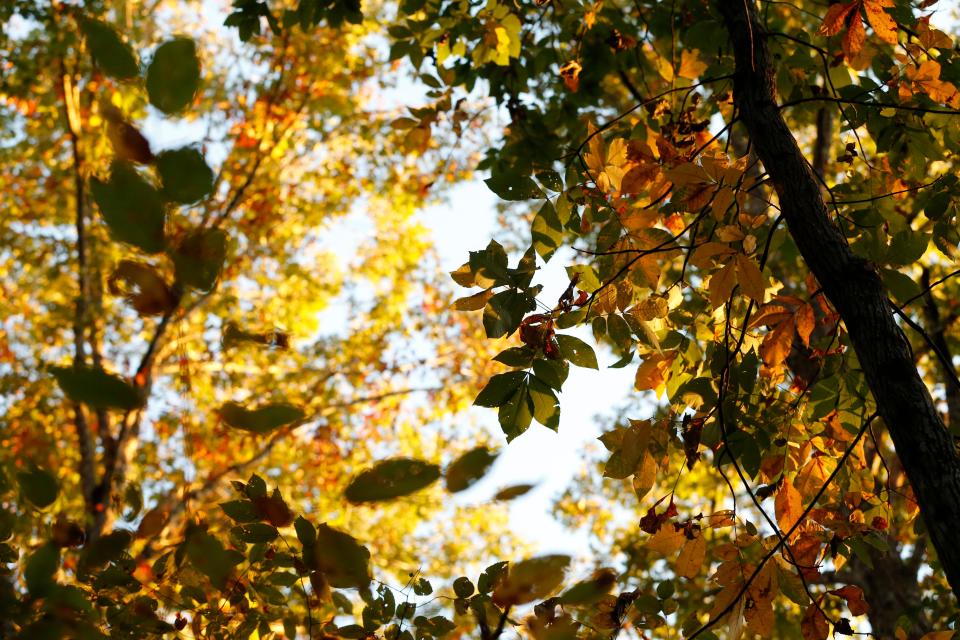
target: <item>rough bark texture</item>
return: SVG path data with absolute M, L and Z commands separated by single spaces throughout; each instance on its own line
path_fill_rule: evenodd
M 831 221 L 816 177 L 780 113 L 775 97 L 772 66 L 765 33 L 752 0 L 718 0 L 718 5 L 731 38 L 736 62 L 734 94 L 738 113 L 747 128 L 754 147 L 771 178 L 791 234 L 804 259 L 843 320 L 881 415 L 887 426 L 918 501 L 930 537 L 954 594 L 960 594 L 960 546 L 955 543 L 960 527 L 960 459 L 926 387 L 915 368 L 909 343 L 894 319 L 876 266 L 853 254 L 841 232 Z

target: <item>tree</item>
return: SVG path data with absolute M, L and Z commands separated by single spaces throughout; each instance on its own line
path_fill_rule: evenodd
M 508 543 L 501 508 L 448 505 L 441 490 L 422 491 L 402 504 L 368 507 L 364 495 L 343 498 L 348 481 L 376 458 L 400 457 L 393 475 L 408 473 L 407 457 L 429 458 L 424 479 L 482 442 L 450 444 L 443 418 L 473 400 L 458 382 L 485 374 L 489 353 L 475 328 L 446 310 L 446 285 L 432 269 L 430 239 L 413 214 L 448 177 L 455 180 L 457 155 L 427 150 L 429 135 L 411 136 L 375 103 L 388 78 L 369 38 L 375 25 L 285 33 L 242 49 L 227 29 L 192 38 L 173 35 L 198 22 L 199 4 L 167 12 L 149 4 L 10 5 L 4 32 L 2 191 L 7 195 L 0 228 L 4 279 L 0 334 L 3 407 L 0 472 L 1 637 L 141 637 L 174 633 L 188 622 L 196 635 L 239 637 L 275 626 L 294 636 L 353 606 L 345 597 L 330 598 L 329 587 L 366 586 L 373 571 L 394 583 L 419 570 L 441 578 L 460 555 Z M 353 259 L 342 259 L 349 236 L 337 225 L 350 218 L 365 218 L 372 235 L 356 243 Z M 441 515 L 456 540 L 436 552 L 430 518 Z M 393 346 L 408 341 L 418 344 L 414 353 Z

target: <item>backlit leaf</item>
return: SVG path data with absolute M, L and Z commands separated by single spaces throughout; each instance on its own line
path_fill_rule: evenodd
M 507 575 L 495 588 L 493 594 L 493 602 L 501 607 L 512 606 L 546 598 L 562 584 L 566 569 L 570 562 L 570 557 L 563 555 L 548 555 L 510 564 Z
M 316 527 L 316 538 L 313 548 L 316 569 L 322 573 L 331 586 L 337 588 L 366 587 L 370 581 L 370 571 L 369 566 L 370 552 L 354 538 L 348 534 L 333 528 L 324 523 Z
M 248 409 L 235 402 L 228 402 L 221 406 L 219 410 L 220 417 L 231 427 L 258 434 L 265 434 L 286 425 L 302 420 L 305 415 L 302 410 L 292 405 L 284 403 L 269 404 L 255 409 Z
M 184 37 L 179 37 L 161 44 L 155 52 L 147 71 L 146 86 L 151 104 L 167 114 L 174 114 L 183 110 L 192 102 L 199 88 L 200 80 L 200 65 L 194 40 Z
M 356 504 L 389 500 L 408 495 L 423 489 L 436 481 L 440 475 L 440 470 L 437 465 L 410 458 L 396 458 L 382 461 L 357 475 L 346 488 L 344 495 L 349 502 Z

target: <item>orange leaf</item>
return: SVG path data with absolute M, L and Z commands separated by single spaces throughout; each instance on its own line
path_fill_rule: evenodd
M 791 349 L 794 331 L 794 321 L 791 317 L 779 324 L 765 336 L 759 350 L 762 359 L 767 367 L 775 369 L 781 365 L 789 354 Z
M 851 21 L 848 29 L 842 41 L 842 46 L 846 59 L 856 58 L 862 50 L 866 40 L 866 32 L 863 23 L 856 14 Z
M 704 562 L 706 553 L 706 544 L 705 539 L 702 534 L 698 534 L 696 538 L 687 540 L 684 544 L 677 559 L 675 567 L 675 571 L 677 575 L 690 579 L 694 578 L 699 572 Z
M 804 640 L 826 640 L 830 630 L 829 623 L 820 610 L 816 603 L 811 603 L 807 608 L 801 622 L 801 633 Z
M 689 79 L 697 79 L 709 66 L 702 62 L 699 57 L 699 51 L 685 49 L 682 51 L 681 62 L 677 75 Z
M 800 519 L 803 511 L 802 498 L 800 494 L 794 487 L 791 481 L 785 477 L 775 497 L 775 514 L 781 529 L 785 532 L 789 531 Z
M 579 85 L 579 76 L 582 69 L 580 63 L 576 61 L 570 61 L 561 67 L 559 72 L 567 88 L 572 92 L 577 92 Z
M 889 14 L 884 11 L 884 7 L 891 7 L 895 5 L 891 0 L 864 0 L 864 7 L 868 21 L 876 34 L 881 40 L 890 44 L 897 44 L 898 40 L 897 35 L 897 25 L 894 19 Z
M 672 525 L 668 524 L 662 527 L 650 537 L 645 546 L 650 551 L 659 556 L 666 556 L 671 555 L 681 547 L 686 539 L 682 529 L 678 531 Z
M 830 36 L 838 34 L 842 30 L 845 20 L 850 13 L 858 4 L 857 0 L 854 0 L 848 3 L 834 4 L 830 6 L 818 31 L 818 35 Z
M 809 347 L 810 343 L 809 338 L 815 326 L 815 319 L 813 307 L 809 304 L 804 304 L 797 311 L 795 320 L 797 333 L 803 342 L 805 346 Z

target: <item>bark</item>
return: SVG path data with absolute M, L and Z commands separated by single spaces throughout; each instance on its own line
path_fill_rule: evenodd
M 745 124 L 755 150 L 766 169 L 777 192 L 787 226 L 801 254 L 844 323 L 868 383 L 918 501 L 930 537 L 953 593 L 960 594 L 960 546 L 955 543 L 956 532 L 960 531 L 960 461 L 956 449 L 913 362 L 910 344 L 895 320 L 875 264 L 853 254 L 839 228 L 831 220 L 820 190 L 819 182 L 782 117 L 776 101 L 772 66 L 764 29 L 752 0 L 718 0 L 718 5 L 733 45 L 735 60 L 734 97 L 739 117 Z

